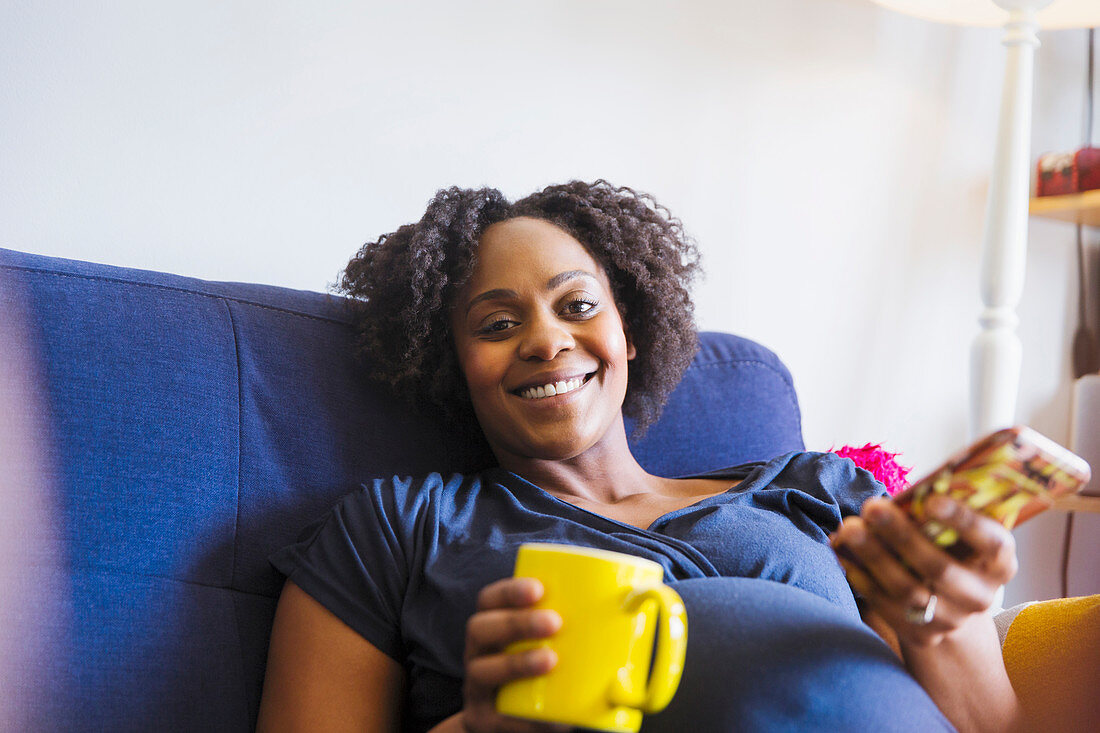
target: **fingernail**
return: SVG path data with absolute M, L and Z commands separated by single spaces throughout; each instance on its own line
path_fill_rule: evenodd
M 534 671 L 548 670 L 556 664 L 557 656 L 553 650 L 545 647 L 541 647 L 530 651 L 526 654 L 526 661 L 528 668 Z
M 929 500 L 926 506 L 928 511 L 934 518 L 942 520 L 948 518 L 953 513 L 953 508 L 950 501 L 943 497 L 939 496 L 932 496 Z
M 876 506 L 868 509 L 868 518 L 870 522 L 877 526 L 888 526 L 893 520 L 893 516 L 886 507 Z
M 562 627 L 562 618 L 557 612 L 550 610 L 546 610 L 538 613 L 535 619 L 535 629 L 537 634 L 547 635 L 555 633 Z
M 522 592 L 525 596 L 532 597 L 536 599 L 540 598 L 543 592 L 543 588 L 541 582 L 534 578 L 523 578 Z

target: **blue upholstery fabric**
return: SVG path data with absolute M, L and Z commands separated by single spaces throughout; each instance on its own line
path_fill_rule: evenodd
M 475 470 L 492 462 L 477 436 L 455 436 L 408 410 L 390 391 L 359 376 L 344 302 L 335 296 L 253 284 L 217 282 L 0 250 L 0 311 L 17 303 L 28 315 L 53 439 L 46 449 L 60 496 L 63 549 L 70 566 L 66 646 L 52 654 L 40 710 L 42 728 L 76 730 L 249 730 L 255 723 L 270 626 L 281 581 L 266 559 L 351 488 L 370 477 Z M 659 422 L 633 447 L 642 465 L 664 476 L 690 474 L 803 449 L 797 402 L 789 373 L 773 353 L 735 335 L 704 333 L 699 353 Z

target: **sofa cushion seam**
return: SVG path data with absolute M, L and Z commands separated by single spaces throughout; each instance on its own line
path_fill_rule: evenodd
M 222 300 L 227 312 L 232 333 L 235 359 L 238 392 L 237 397 L 237 439 L 238 445 L 236 471 L 236 503 L 232 538 L 233 542 L 230 582 L 235 582 L 237 575 L 238 547 L 238 533 L 240 524 L 243 438 L 242 419 L 243 385 L 240 349 L 236 324 L 230 305 L 224 299 Z
M 177 292 L 226 301 L 231 301 L 264 309 L 283 313 L 309 319 L 341 325 L 349 325 L 350 321 L 331 317 L 319 316 L 281 307 L 273 306 L 241 298 L 191 289 L 125 279 L 63 272 L 28 267 L 8 265 L 0 265 L 0 269 L 48 275 L 122 284 Z
M 240 529 L 243 449 L 243 372 L 241 362 L 241 352 L 236 323 L 230 302 L 232 298 L 221 298 L 228 316 L 233 340 L 238 391 L 237 402 L 238 451 L 237 456 L 236 508 L 232 538 L 232 555 L 230 579 L 230 585 L 236 583 L 239 554 L 239 527 Z M 245 670 L 246 666 L 244 630 L 241 621 L 238 598 L 234 595 L 231 599 L 237 635 L 240 688 L 240 699 L 243 703 L 245 719 L 250 725 L 254 725 L 253 706 L 247 685 Z
M 689 365 L 689 369 L 697 369 L 715 367 L 745 365 L 768 369 L 773 372 L 785 382 L 789 382 L 789 380 L 781 369 L 770 363 L 764 360 L 747 358 L 734 358 L 701 362 L 693 362 Z
M 93 566 L 87 570 L 97 574 L 141 578 L 157 579 L 181 584 L 218 590 L 223 590 L 266 599 L 276 601 L 279 593 L 272 595 L 264 592 L 243 590 L 230 585 L 221 585 L 214 583 L 208 583 L 192 580 L 186 580 L 166 575 L 151 573 L 127 572 Z M 74 569 L 73 575 L 81 575 L 79 567 Z

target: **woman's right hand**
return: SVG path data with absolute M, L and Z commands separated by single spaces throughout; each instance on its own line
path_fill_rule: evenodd
M 499 714 L 495 708 L 495 697 L 500 686 L 512 680 L 541 675 L 550 671 L 557 663 L 557 656 L 551 649 L 539 648 L 522 652 L 506 653 L 505 648 L 513 642 L 550 637 L 561 628 L 562 618 L 553 610 L 529 608 L 543 596 L 543 586 L 537 579 L 508 577 L 485 586 L 478 595 L 478 610 L 467 621 L 465 655 L 464 708 L 460 716 L 463 730 L 469 733 L 485 733 L 501 731 L 512 733 L 557 733 L 573 730 L 570 726 L 523 720 Z

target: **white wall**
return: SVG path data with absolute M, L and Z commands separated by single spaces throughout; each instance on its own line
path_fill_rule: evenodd
M 709 277 L 697 289 L 700 326 L 746 334 L 777 350 L 790 366 L 801 396 L 808 448 L 882 440 L 923 473 L 966 441 L 968 353 L 979 310 L 977 270 L 1003 58 L 998 31 L 939 26 L 893 14 L 859 0 L 787 0 L 422 2 L 40 2 L 6 2 L 0 16 L 0 246 L 202 277 L 325 289 L 360 243 L 416 218 L 437 187 L 495 185 L 514 197 L 569 178 L 605 178 L 652 192 L 681 217 L 702 248 Z M 1035 223 L 1019 329 L 1026 351 L 1019 417 L 1057 440 L 1067 440 L 1070 381 L 1068 358 L 1076 291 L 1071 226 Z M 1079 146 L 1084 33 L 1045 33 L 1037 70 L 1036 151 Z M 1062 517 L 1052 515 L 1018 531 L 1023 568 L 1005 602 L 1056 595 Z M 1075 549 L 1074 592 L 1097 592 L 1096 549 Z M 1100 538 L 1100 526 L 1077 522 L 1078 538 Z

